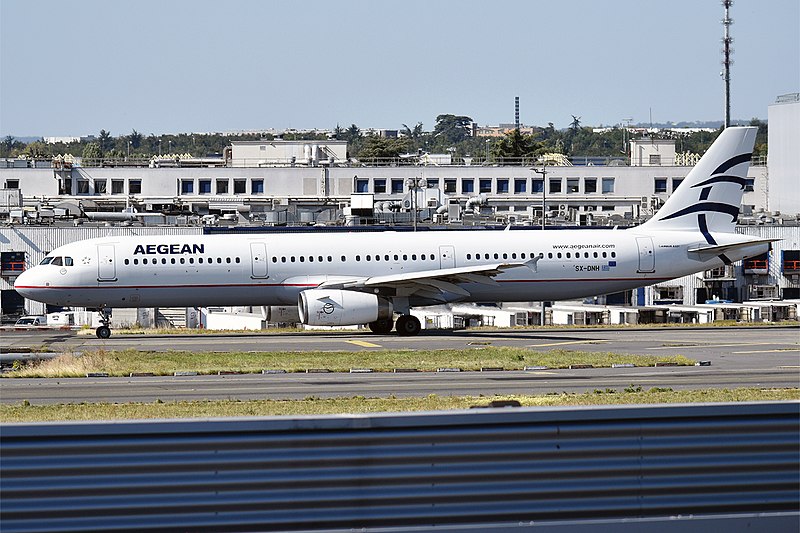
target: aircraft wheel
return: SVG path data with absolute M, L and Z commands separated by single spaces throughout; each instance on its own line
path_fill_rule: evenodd
M 111 330 L 109 327 L 105 326 L 101 326 L 96 329 L 96 336 L 101 339 L 108 339 L 111 335 Z
M 396 327 L 397 333 L 401 336 L 416 336 L 421 330 L 421 325 L 419 320 L 415 317 L 411 315 L 401 315 L 396 322 Z
M 386 334 L 390 333 L 394 325 L 392 319 L 379 319 L 379 320 L 372 322 L 368 324 L 369 329 L 374 333 L 379 334 Z

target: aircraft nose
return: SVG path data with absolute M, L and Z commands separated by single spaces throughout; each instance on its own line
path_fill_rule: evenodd
M 31 298 L 35 290 L 36 281 L 37 274 L 31 270 L 27 270 L 19 275 L 14 282 L 14 288 L 17 293 L 26 298 Z

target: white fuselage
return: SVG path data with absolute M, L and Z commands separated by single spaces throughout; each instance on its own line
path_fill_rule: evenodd
M 706 241 L 698 232 L 650 231 L 624 230 L 474 231 L 456 231 L 254 234 L 196 236 L 116 237 L 93 239 L 63 246 L 47 255 L 65 259 L 34 267 L 17 278 L 16 289 L 26 297 L 56 305 L 89 307 L 238 306 L 297 305 L 298 293 L 326 282 L 502 263 L 530 263 L 505 270 L 490 281 L 453 281 L 462 291 L 448 292 L 445 286 L 439 298 L 411 295 L 409 305 L 418 306 L 453 301 L 485 302 L 559 300 L 610 293 L 663 281 L 723 265 L 717 257 L 696 258 L 688 250 Z M 728 256 L 733 261 L 767 252 L 768 244 L 755 243 Z M 718 234 L 718 243 L 747 241 L 746 237 L 734 234 Z M 402 288 L 388 297 L 402 296 Z

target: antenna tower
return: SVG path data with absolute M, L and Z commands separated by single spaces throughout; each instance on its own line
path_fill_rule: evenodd
M 519 98 L 517 95 L 515 98 L 515 128 L 518 132 L 520 129 L 519 108 Z
M 733 62 L 731 58 L 733 51 L 731 46 L 733 39 L 730 35 L 730 27 L 734 20 L 730 18 L 729 12 L 730 8 L 733 4 L 733 0 L 722 0 L 722 4 L 725 9 L 725 15 L 722 21 L 724 28 L 724 36 L 722 40 L 723 46 L 723 60 L 722 62 L 724 69 L 721 74 L 723 78 L 725 86 L 725 113 L 724 128 L 730 127 L 730 108 L 730 81 L 731 77 L 730 72 L 730 68 Z

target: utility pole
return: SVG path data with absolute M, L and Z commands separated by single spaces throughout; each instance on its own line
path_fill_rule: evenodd
M 547 175 L 546 166 L 546 160 L 543 160 L 543 166 L 541 170 L 533 167 L 534 172 L 542 175 L 542 207 L 541 228 L 544 232 L 546 225 L 546 194 L 547 186 L 546 173 Z M 541 300 L 540 325 L 545 326 L 545 310 L 546 302 Z
M 730 71 L 730 67 L 732 63 L 731 56 L 733 50 L 731 47 L 733 40 L 730 36 L 730 27 L 733 22 L 729 14 L 729 9 L 733 4 L 733 0 L 722 0 L 722 4 L 725 9 L 725 15 L 722 21 L 724 28 L 724 36 L 722 40 L 723 46 L 723 71 L 721 74 L 723 78 L 725 86 L 725 111 L 724 128 L 730 127 L 730 107 L 730 82 L 731 78 Z

